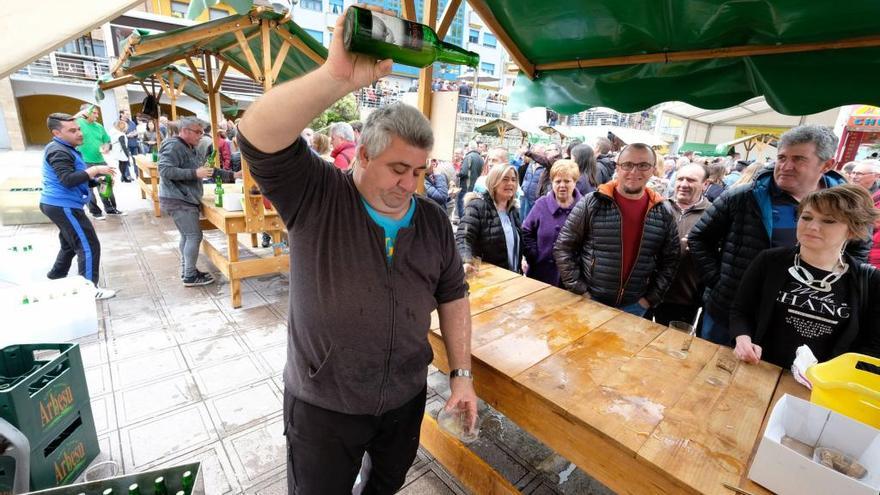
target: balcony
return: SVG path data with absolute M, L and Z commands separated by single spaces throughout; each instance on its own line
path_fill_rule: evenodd
M 94 82 L 104 75 L 109 74 L 111 61 L 107 58 L 59 52 L 56 51 L 42 57 L 28 65 L 18 70 L 16 74 L 38 79 L 43 79 L 55 81 L 77 81 Z M 221 91 L 236 99 L 247 99 L 252 100 L 263 93 L 262 85 L 244 76 L 238 76 L 229 71 L 221 84 Z M 199 70 L 200 74 L 204 77 L 204 70 Z
M 505 117 L 507 114 L 504 102 L 492 100 L 488 94 L 484 96 L 479 94 L 475 97 L 467 97 L 459 96 L 459 102 L 458 113 L 493 118 L 498 118 Z M 365 87 L 355 92 L 356 99 L 359 108 L 379 108 L 399 101 L 401 92 L 384 90 L 380 88 Z

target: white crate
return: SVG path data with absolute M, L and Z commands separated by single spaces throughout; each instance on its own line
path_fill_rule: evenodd
M 0 312 L 3 316 L 3 325 L 0 325 L 0 347 L 16 344 L 55 342 L 69 342 L 82 337 L 96 333 L 98 328 L 94 284 L 80 276 L 72 276 L 63 279 L 49 280 L 0 289 Z

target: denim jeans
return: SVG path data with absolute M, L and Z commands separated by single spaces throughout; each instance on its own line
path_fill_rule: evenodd
M 197 272 L 196 268 L 201 241 L 203 236 L 199 221 L 199 208 L 196 206 L 187 207 L 181 206 L 176 206 L 172 208 L 167 208 L 166 211 L 172 218 L 181 236 L 179 242 L 179 246 L 181 254 L 181 273 L 184 278 L 194 277 Z
M 703 324 L 701 338 L 708 340 L 717 344 L 731 346 L 732 341 L 726 320 L 722 320 L 714 317 L 706 310 L 703 314 Z
M 643 307 L 637 302 L 631 304 L 618 306 L 617 309 L 636 316 L 640 317 L 644 317 L 648 309 Z

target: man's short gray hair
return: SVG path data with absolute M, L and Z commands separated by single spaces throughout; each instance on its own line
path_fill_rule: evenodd
M 347 141 L 352 142 L 354 141 L 354 133 L 353 129 L 350 124 L 342 122 L 338 122 L 331 125 L 329 129 L 329 134 L 331 138 L 335 136 L 339 137 Z
M 193 116 L 186 116 L 179 119 L 179 129 L 189 128 L 196 125 L 204 130 L 208 124 L 200 118 Z
M 791 129 L 783 134 L 780 138 L 779 147 L 810 143 L 814 143 L 816 154 L 822 162 L 832 159 L 835 155 L 838 143 L 838 139 L 831 128 L 826 126 L 812 125 L 802 125 Z
M 398 102 L 373 111 L 366 119 L 360 139 L 360 143 L 370 158 L 380 155 L 390 145 L 392 136 L 397 136 L 409 145 L 425 150 L 430 150 L 434 143 L 433 133 L 429 121 L 414 107 Z

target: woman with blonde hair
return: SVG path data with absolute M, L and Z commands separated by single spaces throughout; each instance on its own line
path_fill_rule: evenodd
M 797 348 L 807 344 L 820 363 L 847 352 L 857 352 L 880 357 L 880 272 L 870 265 L 860 263 L 843 251 L 848 241 L 867 238 L 874 223 L 880 216 L 867 192 L 857 185 L 845 184 L 809 193 L 798 205 L 797 246 L 764 250 L 752 262 L 742 278 L 730 315 L 730 330 L 736 341 L 735 355 L 741 360 L 752 363 L 764 360 L 784 368 L 791 367 Z
M 550 170 L 551 191 L 538 199 L 523 223 L 522 236 L 523 254 L 528 264 L 527 276 L 561 288 L 560 276 L 553 255 L 553 247 L 565 222 L 581 195 L 577 187 L 578 180 L 582 176 L 578 163 L 573 160 L 556 160 Z
M 518 181 L 516 168 L 508 164 L 494 165 L 489 171 L 486 180 L 487 191 L 467 203 L 456 233 L 456 243 L 467 273 L 474 273 L 475 269 L 474 258 L 480 257 L 483 261 L 513 271 L 520 272 L 521 258 L 521 220 L 516 195 Z
M 323 159 L 332 163 L 334 160 L 331 156 L 330 138 L 324 134 L 316 133 L 312 137 L 312 149 Z

